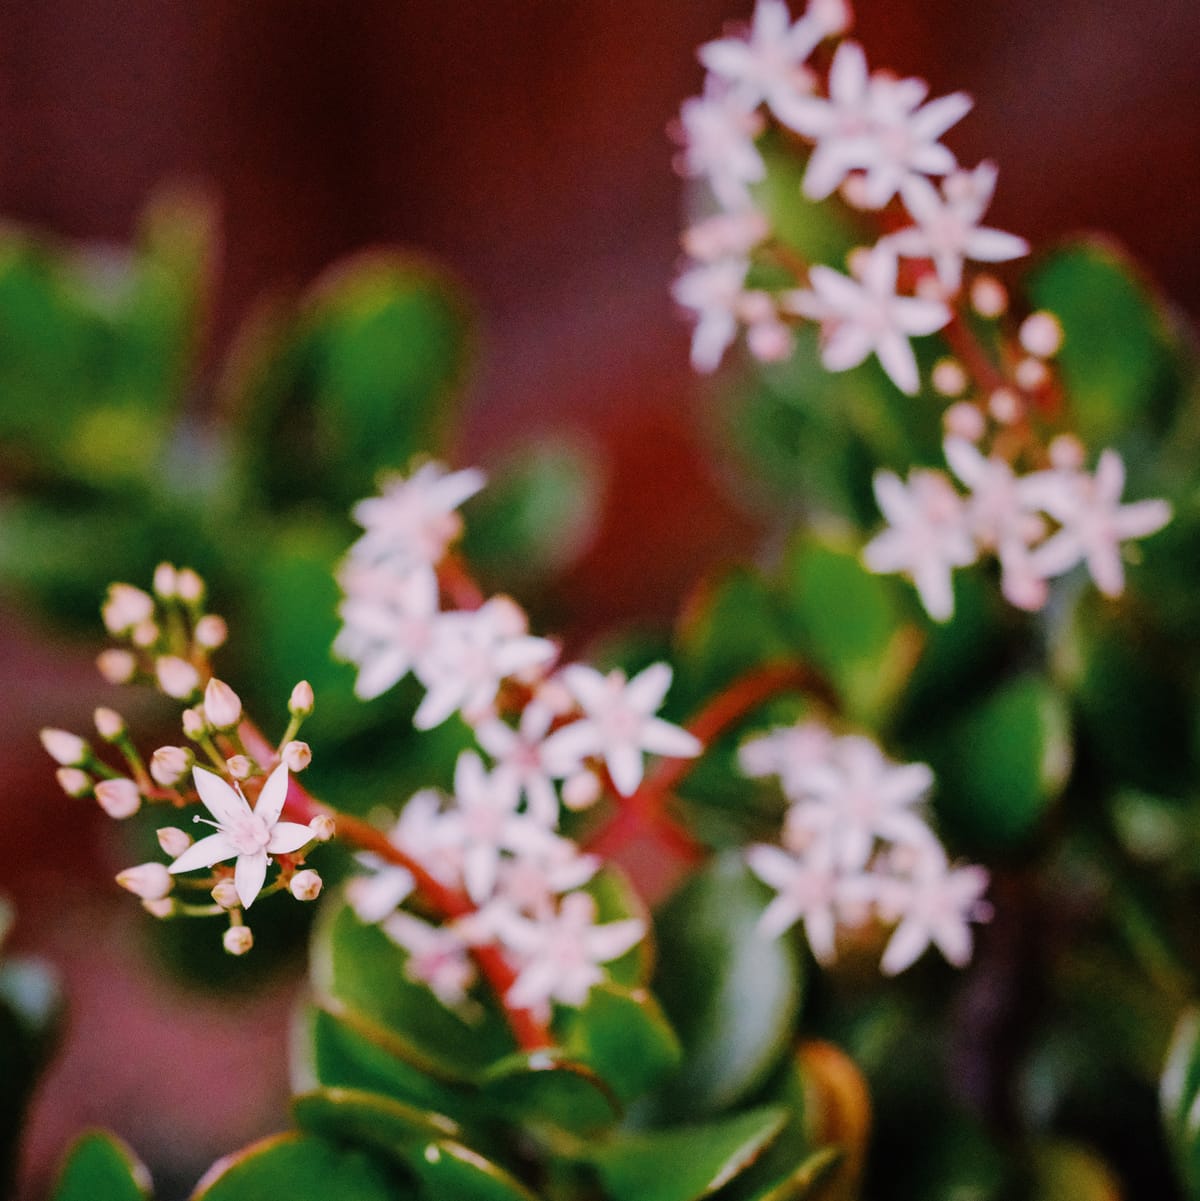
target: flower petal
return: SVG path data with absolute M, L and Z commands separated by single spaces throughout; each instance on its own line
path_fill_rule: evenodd
M 239 853 L 225 834 L 218 832 L 195 843 L 191 846 L 171 864 L 168 870 L 173 874 L 211 866 L 218 862 L 235 857 Z
M 281 763 L 272 772 L 265 782 L 257 800 L 254 811 L 255 815 L 263 819 L 269 827 L 274 826 L 278 821 L 287 797 L 289 779 L 288 770 L 285 764 Z
M 245 908 L 249 908 L 263 887 L 267 869 L 267 855 L 264 851 L 249 855 L 243 854 L 238 856 L 234 878 L 235 887 L 240 901 Z
M 250 809 L 244 797 L 217 774 L 196 765 L 193 769 L 193 778 L 195 786 L 202 802 L 221 826 L 227 826 L 239 819 L 249 815 Z

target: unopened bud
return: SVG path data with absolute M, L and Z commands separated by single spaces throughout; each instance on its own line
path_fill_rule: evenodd
M 192 753 L 184 747 L 165 746 L 156 750 L 151 757 L 149 768 L 151 776 L 161 786 L 169 788 L 179 783 L 190 769 L 194 760 Z
M 942 358 L 935 365 L 932 372 L 931 379 L 934 390 L 943 396 L 950 398 L 961 396 L 966 389 L 968 380 L 965 370 L 958 360 L 951 358 Z
M 950 406 L 943 415 L 943 425 L 947 434 L 962 438 L 973 443 L 978 441 L 986 431 L 986 420 L 979 408 L 968 402 L 959 402 Z
M 1039 391 L 1046 386 L 1050 379 L 1050 370 L 1044 362 L 1036 358 L 1028 357 L 1022 359 L 1018 362 L 1014 371 L 1014 377 L 1019 387 L 1028 392 L 1034 392 Z
M 154 917 L 161 919 L 170 918 L 175 912 L 177 903 L 172 898 L 142 899 L 142 908 Z
M 205 593 L 205 582 L 192 568 L 182 568 L 176 574 L 176 595 L 187 604 L 194 605 L 198 604 L 203 600 Z
M 1017 334 L 1021 345 L 1029 354 L 1041 359 L 1048 359 L 1057 354 L 1063 344 L 1063 330 L 1060 322 L 1054 314 L 1044 310 L 1033 313 L 1023 321 Z
M 314 707 L 314 695 L 311 685 L 306 681 L 302 681 L 293 688 L 289 701 L 289 713 L 296 717 L 306 718 L 312 714 Z
M 250 928 L 243 926 L 231 926 L 225 932 L 223 938 L 224 949 L 231 955 L 240 956 L 249 951 L 253 945 L 253 936 Z
M 999 317 L 1008 309 L 1008 294 L 1003 284 L 992 275 L 980 275 L 973 281 L 970 291 L 971 305 L 980 316 L 991 319 Z
M 197 621 L 194 630 L 194 639 L 198 645 L 207 650 L 215 650 L 224 644 L 228 635 L 228 626 L 222 617 L 213 614 L 203 616 Z
M 162 827 L 157 832 L 157 840 L 163 852 L 172 858 L 177 858 L 184 853 L 193 842 L 192 838 L 182 829 L 175 827 Z
M 132 680 L 137 670 L 137 659 L 131 652 L 119 649 L 107 649 L 98 656 L 96 663 L 101 676 L 110 684 L 124 684 Z
M 121 634 L 142 622 L 152 618 L 155 608 L 153 599 L 149 594 L 131 585 L 116 582 L 109 587 L 106 601 L 102 609 L 102 618 L 106 628 L 114 635 Z
M 562 799 L 567 808 L 576 811 L 588 808 L 598 800 L 602 791 L 600 779 L 593 772 L 585 770 L 572 775 L 564 782 L 562 790 Z
M 335 836 L 336 830 L 335 820 L 327 814 L 319 814 L 309 821 L 309 828 L 315 840 L 321 842 L 328 842 Z
M 157 643 L 160 635 L 159 626 L 152 620 L 147 620 L 137 624 L 133 629 L 130 635 L 133 644 L 142 649 L 149 649 Z
M 284 746 L 281 757 L 290 772 L 297 773 L 302 772 L 312 761 L 312 752 L 310 746 L 304 741 L 294 740 L 289 742 Z
M 240 901 L 234 880 L 226 876 L 218 881 L 211 891 L 212 898 L 218 905 L 227 910 L 236 908 L 240 905 Z
M 177 593 L 177 573 L 175 567 L 169 563 L 163 562 L 158 565 L 153 576 L 153 589 L 159 598 L 164 600 L 173 599 Z
M 68 767 L 78 767 L 87 762 L 90 756 L 90 748 L 83 739 L 67 731 L 53 728 L 44 728 L 40 733 L 40 739 L 45 750 L 60 765 Z
M 1002 425 L 1010 425 L 1020 417 L 1022 410 L 1021 399 L 1013 389 L 1006 387 L 1001 387 L 994 390 L 988 398 L 988 411 L 995 421 Z
M 248 779 L 254 772 L 254 765 L 246 755 L 237 754 L 229 758 L 226 762 L 226 767 L 230 775 L 236 780 L 240 781 Z
M 94 712 L 94 721 L 98 733 L 106 741 L 111 742 L 121 737 L 126 732 L 126 725 L 121 715 L 111 708 L 99 707 Z
M 197 708 L 188 708 L 182 712 L 182 727 L 186 736 L 194 740 L 200 738 L 207 732 L 208 726 L 203 712 Z
M 289 885 L 290 892 L 298 901 L 313 901 L 318 897 L 322 889 L 322 879 L 316 871 L 308 869 L 295 873 Z
M 116 876 L 116 882 L 122 887 L 145 900 L 155 901 L 166 897 L 173 887 L 174 881 L 167 868 L 161 863 L 149 862 L 124 870 Z
M 108 816 L 118 820 L 126 819 L 136 813 L 141 808 L 141 796 L 137 785 L 130 779 L 121 778 L 102 780 L 95 785 L 95 793 L 97 801 Z
M 229 730 L 237 725 L 242 716 L 242 703 L 234 690 L 222 681 L 214 677 L 207 684 L 204 696 L 204 713 L 208 722 L 217 730 Z
M 87 773 L 76 767 L 59 767 L 56 773 L 56 778 L 60 786 L 67 795 L 76 798 L 82 798 L 91 794 L 93 785 L 91 777 Z
M 199 674 L 193 665 L 176 656 L 162 656 L 156 661 L 155 671 L 159 686 L 167 696 L 180 700 L 186 700 L 192 697 L 199 688 L 200 680 Z
M 1086 460 L 1086 449 L 1078 437 L 1072 434 L 1066 433 L 1057 436 L 1049 443 L 1048 452 L 1051 463 L 1057 470 L 1076 471 L 1082 469 Z

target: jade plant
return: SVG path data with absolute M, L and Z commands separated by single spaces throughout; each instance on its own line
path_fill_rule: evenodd
M 454 465 L 448 402 L 462 374 L 468 310 L 434 269 L 382 253 L 336 268 L 302 299 L 266 306 L 239 340 L 215 392 L 234 425 L 176 412 L 206 277 L 202 209 L 161 203 L 119 277 L 18 238 L 0 272 L 0 372 L 55 401 L 0 417 L 5 501 L 0 561 L 9 581 L 66 617 L 116 555 L 123 578 L 103 596 L 105 680 L 156 691 L 178 709 L 178 736 L 154 747 L 111 705 L 95 711 L 96 737 L 44 730 L 63 791 L 129 827 L 130 865 L 116 877 L 159 924 L 242 963 L 310 928 L 308 988 L 292 1034 L 293 1128 L 220 1159 L 192 1194 L 207 1201 L 269 1197 L 449 1201 L 802 1201 L 1200 1197 L 1200 959 L 1189 926 L 1199 867 L 1196 353 L 1187 329 L 1118 249 L 1092 238 L 1031 255 L 1023 238 L 985 224 L 997 167 L 962 167 L 945 141 L 972 101 L 869 66 L 844 0 L 815 0 L 796 18 L 781 0 L 758 0 L 750 21 L 700 48 L 706 83 L 674 124 L 690 214 L 674 296 L 694 320 L 693 365 L 712 374 L 720 444 L 765 500 L 768 553 L 700 584 L 673 630 L 615 636 L 580 654 L 554 637 L 544 584 L 590 511 L 587 465 L 554 448 L 490 471 Z M 67 1154 L 55 1199 L 147 1197 L 149 1175 L 119 1139 L 91 1132 Z M 73 541 L 37 557 L 28 532 L 48 522 Z M 80 512 L 129 536 L 90 548 Z M 55 354 L 31 335 L 53 327 Z

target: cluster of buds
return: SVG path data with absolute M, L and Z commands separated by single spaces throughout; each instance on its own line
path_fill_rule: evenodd
M 1047 581 L 1084 562 L 1103 593 L 1117 596 L 1123 589 L 1120 542 L 1154 533 L 1171 518 L 1162 500 L 1119 507 L 1125 468 L 1114 450 L 1103 450 L 1094 476 L 1082 470 L 1088 454 L 1069 429 L 1053 360 L 1062 345 L 1062 328 L 1052 313 L 1036 312 L 1015 324 L 1005 287 L 990 274 L 968 272 L 966 263 L 1001 263 L 1027 254 L 1025 239 L 981 224 L 995 189 L 998 170 L 989 162 L 964 171 L 940 138 L 971 109 L 971 99 L 961 92 L 927 102 L 927 82 L 869 69 L 862 46 L 840 38 L 851 25 L 850 8 L 840 0 L 815 0 L 795 23 L 784 0 L 758 0 L 749 30 L 701 46 L 700 57 L 708 72 L 704 94 L 684 102 L 679 124 L 681 172 L 704 180 L 719 211 L 688 229 L 682 242 L 692 260 L 675 283 L 675 299 L 697 316 L 691 355 L 698 370 L 714 370 L 744 325 L 750 352 L 762 360 L 786 359 L 792 352 L 791 328 L 804 319 L 820 324 L 822 362 L 829 371 L 846 371 L 874 355 L 895 386 L 911 396 L 923 387 L 910 339 L 939 332 L 952 351 L 931 372 L 932 391 L 950 401 L 944 415 L 950 471 L 972 492 L 964 504 L 947 471 L 916 471 L 907 488 L 890 472 L 876 476 L 876 497 L 891 526 L 866 549 L 869 569 L 910 575 L 930 616 L 946 621 L 953 611 L 950 571 L 993 552 L 1001 565 L 1003 595 L 1021 609 L 1039 610 L 1048 598 Z M 770 169 L 757 141 L 770 125 L 806 163 L 800 190 L 812 202 L 838 195 L 852 209 L 877 215 L 879 239 L 849 252 L 846 274 L 826 264 L 807 264 L 773 229 L 758 203 Z
M 925 763 L 895 764 L 871 740 L 858 734 L 837 736 L 825 724 L 810 718 L 792 727 L 779 727 L 744 743 L 738 757 L 743 774 L 753 778 L 777 777 L 789 803 L 779 846 L 760 844 L 747 849 L 749 867 L 777 893 L 759 921 L 762 934 L 774 938 L 801 921 L 812 952 L 824 964 L 835 959 L 839 935 L 866 930 L 875 922 L 894 928 L 880 961 L 881 971 L 892 976 L 913 964 L 932 943 L 955 966 L 964 966 L 972 953 L 971 923 L 988 919 L 991 907 L 981 899 L 989 877 L 978 866 L 951 866 L 939 839 L 916 807 L 933 785 L 933 774 Z
M 85 739 L 61 729 L 42 730 L 42 744 L 59 765 L 58 782 L 71 797 L 94 798 L 107 815 L 120 821 L 131 817 L 148 804 L 179 810 L 200 802 L 211 817 L 192 819 L 215 826 L 215 833 L 197 841 L 182 827 L 174 824 L 158 829 L 158 843 L 172 863 L 146 862 L 119 873 L 117 882 L 142 900 L 143 906 L 157 917 L 229 915 L 223 944 L 230 953 L 243 954 L 253 943 L 243 915 L 258 896 L 286 890 L 299 900 L 314 900 L 322 888 L 319 874 L 303 867 L 305 855 L 317 843 L 333 837 L 332 819 L 320 814 L 306 824 L 281 820 L 291 773 L 301 772 L 311 760 L 311 749 L 295 737 L 315 705 L 310 685 L 301 682 L 291 693 L 287 728 L 277 746 L 267 742 L 244 714 L 241 700 L 231 687 L 211 674 L 208 653 L 225 640 L 225 622 L 203 611 L 204 583 L 194 571 L 162 565 L 155 574 L 153 595 L 125 583 L 111 586 L 102 613 L 107 628 L 131 647 L 103 652 L 98 665 L 108 680 L 154 682 L 162 693 L 185 704 L 181 724 L 188 745 L 161 746 L 145 761 L 120 714 L 107 706 L 94 711 L 96 732 L 121 766 L 112 765 Z M 211 903 L 194 904 L 180 900 L 176 889 L 211 893 Z M 265 884 L 271 864 L 278 868 L 274 881 Z

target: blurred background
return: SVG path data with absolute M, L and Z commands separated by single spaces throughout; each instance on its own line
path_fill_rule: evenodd
M 664 130 L 681 100 L 701 85 L 693 48 L 751 8 L 723 0 L 516 0 L 365 0 L 337 6 L 308 0 L 60 0 L 0 7 L 0 215 L 66 238 L 126 243 L 150 192 L 166 181 L 204 187 L 219 206 L 222 246 L 195 392 L 198 407 L 239 323 L 264 292 L 301 288 L 340 255 L 383 242 L 411 246 L 449 266 L 475 303 L 481 333 L 456 462 L 486 464 L 507 446 L 554 430 L 586 443 L 603 464 L 604 504 L 587 550 L 558 588 L 558 609 L 568 629 L 585 633 L 637 615 L 669 620 L 705 569 L 746 554 L 759 522 L 726 486 L 702 427 L 706 386 L 687 367 L 687 333 L 666 292 L 676 263 L 681 193 Z M 0 607 L 0 886 L 18 909 L 14 946 L 50 959 L 64 976 L 71 1008 L 65 1043 L 36 1097 L 22 1171 L 24 1197 L 39 1197 L 67 1138 L 85 1124 L 108 1124 L 138 1147 L 168 1192 L 188 1185 L 216 1155 L 285 1123 L 287 1030 L 299 965 L 225 1004 L 152 969 L 140 913 L 109 881 L 122 860 L 102 817 L 59 795 L 35 733 L 46 722 L 84 729 L 96 697 L 93 642 L 65 643 L 10 597 Z M 860 0 L 857 26 L 872 63 L 927 77 L 936 93 L 966 88 L 978 107 L 947 139 L 966 164 L 993 157 L 1002 168 L 992 222 L 1042 243 L 1078 229 L 1102 229 L 1127 246 L 1187 314 L 1200 312 L 1200 241 L 1193 232 L 1200 187 L 1200 6 L 1186 0 Z

